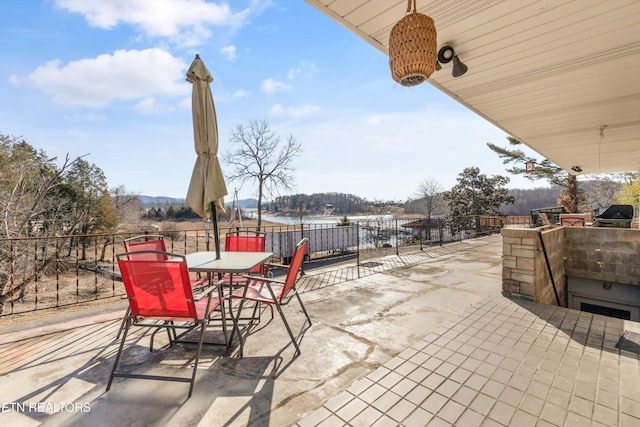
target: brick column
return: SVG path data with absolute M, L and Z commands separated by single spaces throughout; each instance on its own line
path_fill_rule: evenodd
M 517 229 L 503 228 L 501 232 L 503 240 L 503 248 L 502 289 L 503 295 L 510 297 L 515 296 L 523 297 L 530 300 L 535 300 L 535 264 L 537 231 L 534 229 Z

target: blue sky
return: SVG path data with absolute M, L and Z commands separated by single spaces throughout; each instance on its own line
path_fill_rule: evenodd
M 501 160 L 485 146 L 487 141 L 506 145 L 506 134 L 426 83 L 409 89 L 391 80 L 387 57 L 304 2 L 288 0 L 235 0 L 230 2 L 191 0 L 4 0 L 0 2 L 0 133 L 23 137 L 32 145 L 59 159 L 84 155 L 104 171 L 110 187 L 124 185 L 130 193 L 185 198 L 195 158 L 191 112 L 191 87 L 184 75 L 197 52 L 214 77 L 212 88 L 218 118 L 220 151 L 228 150 L 231 131 L 251 119 L 266 120 L 283 141 L 291 134 L 303 145 L 304 153 L 295 160 L 295 193 L 337 192 L 354 194 L 372 200 L 404 200 L 414 196 L 420 182 L 426 179 L 437 180 L 445 190 L 456 184 L 457 175 L 466 167 L 478 166 L 482 173 L 507 175 Z M 511 177 L 510 188 L 538 187 L 521 177 Z M 245 185 L 239 192 L 240 198 L 255 197 L 256 188 Z M 227 183 L 230 193 L 237 184 Z

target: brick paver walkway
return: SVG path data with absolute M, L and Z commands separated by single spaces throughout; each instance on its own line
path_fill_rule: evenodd
M 441 327 L 353 385 L 299 422 L 297 426 L 452 426 L 640 426 L 640 375 L 638 354 L 617 349 L 616 344 L 623 330 L 640 331 L 638 323 L 556 307 L 502 298 L 489 297 L 469 309 L 457 319 Z

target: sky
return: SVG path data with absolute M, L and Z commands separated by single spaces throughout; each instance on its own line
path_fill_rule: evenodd
M 92 0 L 1 0 L 0 5 L 0 133 L 20 137 L 52 158 L 81 157 L 103 170 L 110 188 L 124 186 L 129 193 L 185 198 L 195 161 L 191 107 L 191 84 L 184 79 L 188 68 L 197 52 L 213 76 L 211 86 L 217 114 L 220 152 L 232 151 L 231 132 L 252 120 L 267 121 L 271 130 L 285 142 L 292 135 L 304 150 L 292 163 L 295 168 L 292 193 L 346 192 L 371 200 L 405 201 L 415 197 L 420 183 L 426 180 L 437 181 L 444 190 L 451 188 L 465 167 L 477 166 L 484 175 L 508 175 L 500 158 L 486 146 L 487 141 L 507 146 L 507 134 L 427 83 L 407 89 L 391 80 L 387 56 L 301 0 Z M 240 200 L 257 196 L 256 185 L 226 182 L 230 196 L 237 187 Z M 511 176 L 510 188 L 541 187 L 520 176 Z M 224 174 L 232 173 L 227 164 L 221 161 Z

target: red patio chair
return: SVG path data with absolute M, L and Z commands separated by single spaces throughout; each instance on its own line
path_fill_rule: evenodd
M 542 223 L 544 226 L 551 225 L 552 225 L 546 213 L 543 212 L 539 214 L 539 218 Z
M 257 278 L 253 276 L 243 276 L 247 281 L 245 287 L 231 294 L 231 298 L 241 299 L 237 315 L 233 321 L 239 320 L 244 301 L 252 301 L 258 304 L 267 304 L 271 306 L 275 306 L 279 314 L 296 349 L 296 354 L 300 354 L 300 349 L 283 312 L 281 306 L 287 304 L 290 299 L 286 299 L 290 292 L 294 293 L 306 317 L 305 323 L 308 321 L 311 326 L 311 320 L 307 312 L 296 288 L 296 285 L 309 242 L 307 238 L 303 238 L 297 245 L 288 268 L 284 281 L 277 278 L 269 278 L 265 277 Z
M 166 247 L 163 235 L 152 235 L 146 234 L 132 237 L 124 240 L 124 246 L 125 252 L 134 252 L 149 251 L 142 254 L 138 254 L 138 256 L 153 260 L 154 259 L 165 259 L 161 253 L 166 253 Z M 155 252 L 148 252 L 150 251 L 157 251 Z
M 140 235 L 124 240 L 124 244 L 125 252 L 129 253 L 129 259 L 131 259 L 131 252 L 142 252 L 135 257 L 143 257 L 143 259 L 148 258 L 149 260 L 158 259 L 163 259 L 158 257 L 165 256 L 157 253 L 166 253 L 167 249 L 164 240 L 164 236 L 160 235 Z M 195 279 L 191 279 L 191 285 L 194 287 L 201 285 L 207 281 L 207 279 L 199 277 Z M 157 252 L 155 255 L 153 251 Z
M 124 248 L 126 253 L 129 253 L 128 259 L 133 259 L 134 258 L 141 260 L 164 260 L 166 255 L 166 247 L 163 235 L 153 235 L 147 234 L 145 235 L 139 235 L 123 240 Z M 206 278 L 199 277 L 195 279 L 191 279 L 191 284 L 193 288 L 201 285 L 206 282 Z M 126 315 L 121 324 L 117 334 L 116 339 L 119 339 L 125 324 Z M 136 256 L 131 254 L 137 252 Z
M 127 294 L 130 309 L 124 320 L 125 325 L 123 334 L 106 390 L 110 389 L 114 377 L 132 378 L 186 382 L 190 383 L 189 398 L 192 394 L 199 357 L 204 341 L 206 329 L 222 300 L 219 283 L 204 289 L 199 295 L 194 296 L 189 275 L 188 267 L 184 256 L 158 251 L 138 251 L 138 252 L 118 254 L 117 259 Z M 151 337 L 150 351 L 153 351 L 153 337 L 159 329 L 172 329 L 174 338 L 169 333 L 170 345 L 176 342 L 190 342 L 180 340 L 183 335 L 194 329 L 199 329 L 199 334 L 191 378 L 136 374 L 116 372 L 128 333 L 131 327 L 143 327 L 155 330 Z M 225 344 L 229 346 L 224 315 L 224 310 L 220 310 Z M 177 336 L 175 330 L 185 331 Z M 217 288 L 217 297 L 211 296 Z
M 241 231 L 228 233 L 225 237 L 225 251 L 238 252 L 266 252 L 266 234 L 261 232 Z M 226 275 L 222 278 L 226 283 L 237 284 L 244 284 L 247 279 L 237 275 L 232 278 L 228 275 Z M 251 275 L 266 276 L 266 264 L 260 264 L 249 272 Z

